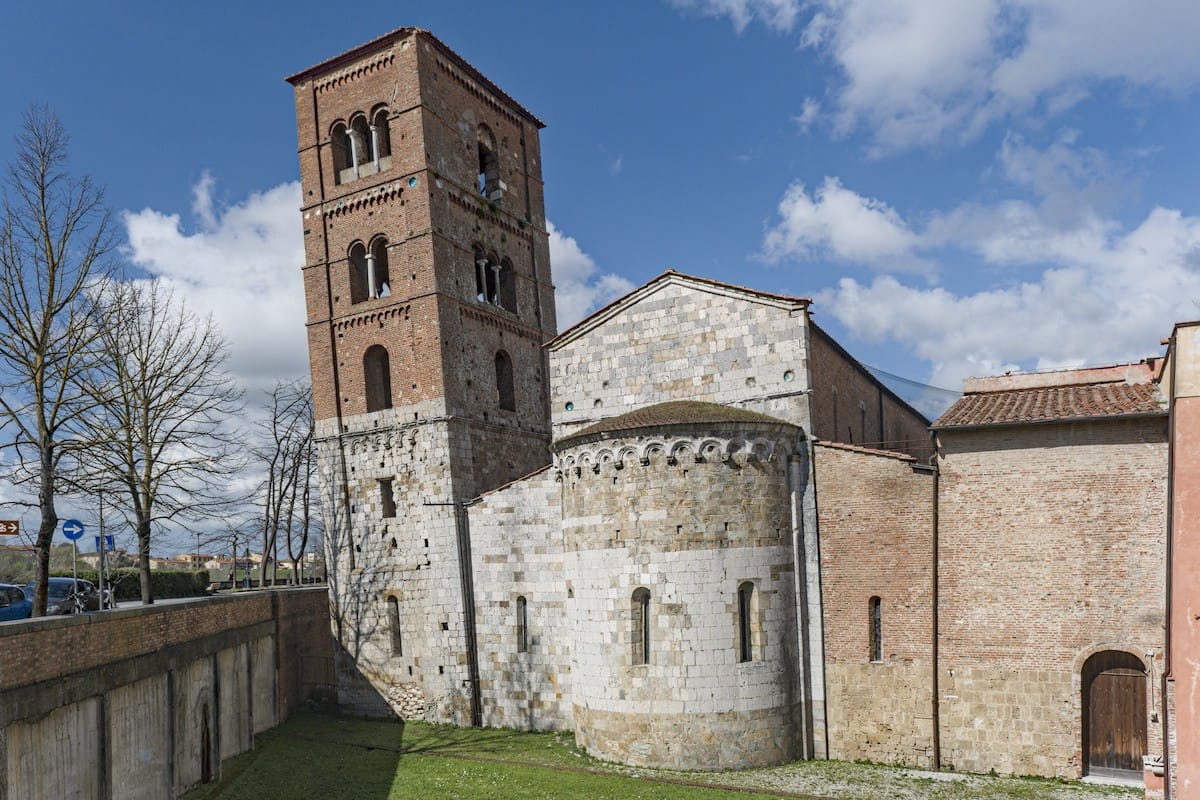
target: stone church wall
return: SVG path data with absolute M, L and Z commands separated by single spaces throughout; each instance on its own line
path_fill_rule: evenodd
M 821 548 L 830 758 L 849 760 L 860 759 L 933 768 L 932 625 L 933 492 L 934 480 L 931 470 L 916 469 L 910 457 L 836 445 L 817 445 L 814 449 Z M 871 597 L 881 598 L 881 659 L 872 661 L 870 606 Z
M 483 720 L 484 725 L 534 730 L 563 730 L 571 728 L 571 644 L 574 634 L 570 624 L 568 589 L 570 582 L 564 570 L 561 523 L 561 488 L 552 467 L 486 495 L 468 508 L 472 547 Z M 517 598 L 524 598 L 524 632 Z
M 1078 777 L 1082 773 L 1081 668 L 1086 657 L 1099 650 L 1122 650 L 1140 658 L 1152 652 L 1154 667 L 1146 682 L 1148 753 L 1161 752 L 1161 703 L 1155 677 L 1162 672 L 1167 464 L 1166 418 L 940 431 L 939 638 L 941 744 L 944 765 L 963 770 Z
M 591 330 L 550 350 L 550 400 L 555 440 L 596 421 L 642 407 L 671 400 L 693 400 L 737 406 L 764 413 L 808 429 L 805 315 L 772 304 L 755 302 L 744 297 L 669 281 L 663 287 Z
M 791 508 L 788 487 L 788 459 L 798 444 L 795 427 L 771 424 L 744 431 L 697 431 L 682 439 L 678 428 L 667 435 L 642 432 L 558 451 L 557 463 L 563 474 L 563 526 L 570 610 L 575 638 L 572 672 L 573 715 L 577 741 L 593 755 L 626 763 L 684 769 L 728 769 L 779 763 L 799 757 L 801 712 Z M 739 587 L 752 583 L 750 629 L 752 657 L 743 661 L 739 653 Z M 648 591 L 649 653 L 642 659 L 637 592 Z

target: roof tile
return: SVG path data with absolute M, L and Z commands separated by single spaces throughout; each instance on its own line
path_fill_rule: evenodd
M 1089 418 L 1105 418 L 1166 413 L 1157 396 L 1156 385 L 1151 383 L 1133 384 L 1120 382 L 1094 384 L 1055 386 L 968 394 L 961 398 L 934 423 L 933 428 L 944 428 L 1059 421 Z

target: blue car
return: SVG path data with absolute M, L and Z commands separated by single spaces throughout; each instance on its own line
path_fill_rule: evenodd
M 30 617 L 32 608 L 32 600 L 26 597 L 24 590 L 18 586 L 6 584 L 0 584 L 0 621 L 6 621 L 24 619 Z

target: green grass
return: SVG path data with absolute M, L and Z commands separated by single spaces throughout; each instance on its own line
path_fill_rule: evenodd
M 1098 800 L 1102 798 L 1141 798 L 1141 790 L 1094 786 L 1045 779 L 956 776 L 954 780 L 935 779 L 906 770 L 871 764 L 832 761 L 802 762 L 769 769 L 717 773 L 679 772 L 634 768 L 597 761 L 578 751 L 570 734 L 540 734 L 497 729 L 468 729 L 422 723 L 373 720 L 300 712 L 280 727 L 257 736 L 255 749 L 225 762 L 220 782 L 198 787 L 185 795 L 182 800 L 380 800 L 456 798 L 578 800 L 733 800 L 765 797 L 822 797 L 843 800 Z

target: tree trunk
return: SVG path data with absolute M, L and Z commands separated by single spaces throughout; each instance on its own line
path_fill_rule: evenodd
M 141 597 L 143 605 L 153 604 L 154 600 L 152 592 L 150 558 L 150 539 L 151 527 L 149 518 L 139 518 L 137 522 L 137 534 L 139 546 L 139 568 Z
M 32 616 L 44 616 L 46 612 L 47 596 L 47 581 L 53 536 L 58 526 L 58 520 L 54 503 L 54 465 L 53 448 L 43 446 L 40 450 L 39 479 L 39 507 L 41 519 L 35 544 L 35 553 L 36 569 Z

